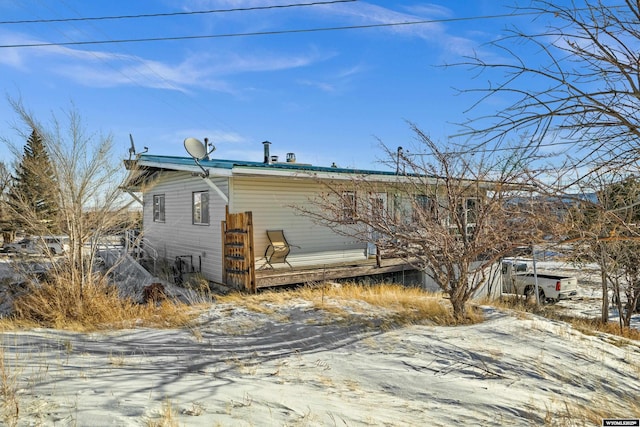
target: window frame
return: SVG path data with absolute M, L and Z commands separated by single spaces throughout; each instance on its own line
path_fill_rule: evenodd
M 475 232 L 477 224 L 477 220 L 480 214 L 480 205 L 482 201 L 480 197 L 464 197 L 461 199 L 461 203 L 456 204 L 456 208 L 451 214 L 456 216 L 463 230 L 456 230 L 457 234 L 459 232 L 464 233 L 465 236 L 472 236 Z M 456 226 L 454 225 L 450 225 L 450 229 Z
M 382 221 L 386 222 L 387 217 L 388 213 L 388 196 L 386 192 L 373 192 L 369 194 L 369 215 L 371 220 L 376 221 Z
M 467 197 L 465 200 L 465 211 L 466 221 L 467 227 L 475 227 L 477 223 L 478 217 L 480 213 L 480 199 L 477 197 Z
M 165 194 L 154 194 L 152 200 L 152 208 L 153 222 L 165 223 L 166 219 L 166 203 Z
M 192 225 L 202 225 L 206 226 L 210 225 L 209 203 L 210 199 L 208 190 L 201 191 L 196 191 L 192 192 Z
M 438 211 L 439 204 L 437 199 L 435 196 L 424 194 L 416 194 L 413 199 L 414 203 L 414 208 L 412 214 L 412 218 L 414 222 L 419 222 L 423 218 L 429 220 L 437 221 L 439 216 Z
M 357 197 L 355 191 L 344 191 L 342 194 L 342 208 L 341 215 L 340 219 L 342 224 L 356 224 L 357 206 Z
M 465 197 L 462 199 L 462 203 L 457 206 L 458 211 L 457 214 L 459 215 L 462 222 L 467 228 L 471 228 L 475 227 L 479 213 L 480 199 L 477 197 Z

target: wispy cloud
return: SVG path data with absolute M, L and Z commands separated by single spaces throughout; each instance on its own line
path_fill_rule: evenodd
M 197 128 L 183 128 L 170 133 L 163 136 L 163 139 L 170 142 L 181 141 L 186 137 L 194 137 L 204 141 L 204 138 L 209 138 L 209 141 L 215 145 L 222 143 L 232 145 L 244 144 L 249 142 L 246 138 L 236 132 L 215 129 Z
M 333 54 L 322 54 L 314 48 L 303 53 L 296 53 L 290 54 L 267 50 L 263 50 L 255 52 L 231 53 L 221 53 L 213 54 L 205 53 L 194 56 L 185 63 L 206 69 L 209 73 L 217 75 L 226 75 L 240 73 L 283 70 L 304 67 L 328 59 Z
M 325 60 L 332 55 L 322 54 L 315 50 L 292 54 L 270 51 L 231 53 L 219 52 L 215 54 L 207 53 L 193 54 L 177 62 L 149 60 L 136 55 L 112 53 L 98 50 L 84 50 L 61 46 L 47 46 L 34 48 L 5 49 L 0 56 L 0 65 L 16 68 L 34 73 L 51 72 L 85 86 L 100 87 L 134 86 L 184 91 L 203 89 L 231 93 L 236 92 L 231 82 L 224 79 L 229 76 L 244 73 L 283 70 L 308 66 L 316 62 Z M 0 34 L 0 44 L 38 43 L 40 41 L 23 34 L 5 32 Z
M 324 92 L 331 93 L 336 93 L 337 89 L 336 85 L 325 81 L 317 81 L 306 79 L 297 80 L 297 83 L 304 86 L 308 86 L 316 88 Z
M 360 65 L 354 65 L 349 67 L 341 69 L 331 75 L 318 79 L 301 79 L 297 80 L 297 83 L 304 86 L 314 87 L 326 93 L 330 93 L 334 94 L 343 92 L 356 77 L 365 71 L 367 67 Z
M 157 60 L 148 58 L 144 52 L 139 55 L 114 53 L 106 50 L 88 50 L 65 46 L 51 46 L 34 48 L 4 49 L 0 55 L 0 65 L 15 68 L 31 73 L 53 73 L 75 83 L 91 87 L 113 87 L 132 86 L 188 92 L 199 89 L 235 94 L 241 94 L 245 89 L 233 86 L 235 78 L 238 74 L 286 70 L 305 67 L 326 61 L 338 55 L 340 51 L 325 51 L 321 48 L 306 45 L 281 47 L 272 45 L 268 50 L 255 47 L 250 50 L 196 51 L 169 59 Z M 334 25 L 358 25 L 395 23 L 453 16 L 452 11 L 447 7 L 425 4 L 397 10 L 360 1 L 358 2 L 300 8 L 304 10 L 304 16 L 319 27 L 324 20 Z M 478 44 L 471 39 L 448 33 L 445 24 L 432 24 L 389 27 L 380 30 L 404 37 L 418 37 L 436 45 L 443 53 L 457 56 L 470 54 Z M 336 93 L 349 79 L 362 71 L 358 65 L 320 78 L 305 78 L 297 81 L 303 85 L 316 87 L 325 92 Z M 190 1 L 189 6 L 201 9 L 229 7 L 246 7 L 264 5 L 263 1 L 248 0 L 220 1 Z M 41 41 L 28 34 L 4 31 L 0 35 L 0 44 L 31 43 Z M 237 31 L 257 25 L 267 25 L 271 20 L 248 20 L 245 25 L 240 25 Z M 297 12 L 284 14 L 288 19 L 299 16 Z M 277 16 L 282 16 L 283 12 L 279 11 Z
M 162 150 L 162 147 L 168 148 L 168 152 L 175 154 L 185 154 L 183 146 L 183 142 L 186 137 L 193 137 L 198 139 L 204 143 L 205 138 L 216 148 L 211 154 L 211 158 L 229 158 L 243 160 L 257 160 L 261 159 L 262 149 L 262 145 L 250 140 L 239 133 L 232 130 L 228 130 L 212 128 L 178 128 L 177 130 L 159 135 L 156 140 L 144 142 L 149 146 L 151 152 L 157 152 Z
M 396 7 L 392 1 L 389 5 L 378 5 L 362 1 L 332 4 L 286 9 L 280 9 L 268 15 L 264 12 L 260 12 L 264 17 L 269 15 L 270 19 L 246 21 L 245 31 L 254 30 L 257 24 L 263 29 L 267 23 L 279 23 L 281 28 L 276 28 L 272 25 L 267 28 L 271 30 L 298 28 L 306 28 L 303 19 L 312 18 L 309 22 L 314 22 L 313 27 L 322 27 L 325 21 L 326 26 L 388 24 L 429 20 L 455 17 L 453 10 L 444 6 L 429 3 Z M 412 37 L 417 37 L 431 42 L 435 42 L 444 49 L 451 49 L 456 54 L 462 51 L 469 55 L 471 47 L 477 45 L 472 40 L 450 34 L 447 30 L 448 26 L 442 23 L 435 22 L 427 24 L 399 26 L 392 26 L 378 29 L 387 33 Z M 241 8 L 261 6 L 265 5 L 264 0 L 191 0 L 185 8 L 193 10 L 211 8 Z M 234 19 L 235 14 L 226 14 L 225 19 Z M 292 2 L 281 1 L 276 3 L 271 2 L 268 4 L 288 4 Z M 216 21 L 220 19 L 220 15 L 215 15 Z
M 408 7 L 401 10 L 393 10 L 387 7 L 375 5 L 364 2 L 350 3 L 341 8 L 326 9 L 334 13 L 341 13 L 345 18 L 349 18 L 355 25 L 378 24 L 389 24 L 407 22 L 435 20 L 454 17 L 455 15 L 452 10 L 443 6 L 431 4 L 426 4 Z M 391 26 L 380 30 L 406 37 L 420 38 L 441 48 L 443 56 L 454 55 L 471 55 L 478 45 L 477 41 L 463 36 L 450 33 L 446 24 L 438 22 L 424 24 Z

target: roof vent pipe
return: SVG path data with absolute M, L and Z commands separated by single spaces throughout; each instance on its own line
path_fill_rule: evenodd
M 263 142 L 264 148 L 264 163 L 267 164 L 271 164 L 270 149 L 269 147 L 271 143 L 269 141 L 265 141 Z

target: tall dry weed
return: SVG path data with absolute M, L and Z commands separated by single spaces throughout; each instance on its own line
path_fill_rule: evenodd
M 159 412 L 158 417 L 148 419 L 145 424 L 148 427 L 179 427 L 178 414 L 176 410 L 173 406 L 170 400 L 166 399 L 162 404 L 162 407 Z
M 194 316 L 192 307 L 168 300 L 162 301 L 159 305 L 151 304 L 141 305 L 130 299 L 120 297 L 116 287 L 109 285 L 104 276 L 96 276 L 92 282 L 84 285 L 81 294 L 79 284 L 73 282 L 70 275 L 58 274 L 43 283 L 31 283 L 27 292 L 16 298 L 13 305 L 14 319 L 15 325 L 36 325 L 46 327 L 84 331 L 112 328 L 125 328 L 136 326 L 178 327 L 187 325 Z
M 10 365 L 6 360 L 4 350 L 0 346 L 0 419 L 4 425 L 13 426 L 18 424 L 20 413 L 20 406 L 18 396 L 18 373 Z

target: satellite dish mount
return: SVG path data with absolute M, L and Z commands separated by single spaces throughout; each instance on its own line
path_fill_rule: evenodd
M 209 171 L 202 166 L 200 162 L 202 160 L 209 160 L 209 155 L 216 149 L 214 145 L 208 141 L 208 137 L 204 139 L 204 143 L 197 139 L 192 137 L 184 139 L 184 146 L 189 155 L 193 158 L 196 164 L 201 168 L 203 172 L 201 175 L 204 178 L 209 176 Z

